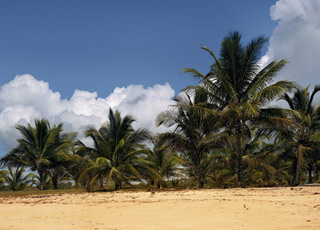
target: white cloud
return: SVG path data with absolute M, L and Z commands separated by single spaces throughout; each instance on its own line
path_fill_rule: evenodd
M 292 80 L 297 82 L 303 86 L 320 84 L 320 48 L 319 44 L 320 38 L 320 0 L 278 0 L 275 5 L 271 7 L 270 12 L 271 18 L 278 21 L 278 24 L 274 30 L 270 39 L 267 53 L 263 60 L 283 59 L 282 58 L 286 59 L 290 62 L 279 74 L 279 78 Z
M 125 114 L 132 114 L 139 122 L 134 125 L 134 127 L 147 127 L 153 132 L 160 132 L 165 130 L 164 126 L 156 128 L 155 123 L 156 116 L 163 111 L 167 109 L 169 105 L 173 105 L 174 101 L 170 99 L 174 96 L 174 91 L 167 82 L 165 85 L 156 85 L 151 88 L 144 88 L 140 85 L 131 85 L 126 88 L 116 88 L 113 93 L 106 98 L 107 103 L 114 108 L 118 109 L 120 111 Z
M 174 91 L 167 82 L 165 85 L 156 85 L 153 87 L 145 88 L 140 85 L 131 85 L 127 87 L 117 88 L 107 98 L 99 98 L 96 92 L 92 92 L 76 90 L 70 100 L 62 99 L 59 92 L 53 92 L 49 87 L 49 83 L 35 79 L 33 76 L 27 74 L 18 76 L 11 81 L 0 87 L 0 139 L 9 149 L 16 145 L 15 141 L 19 134 L 15 127 L 18 124 L 22 124 L 33 123 L 34 118 L 46 118 L 52 123 L 58 123 L 63 122 L 65 131 L 77 131 L 80 135 L 89 124 L 97 128 L 107 121 L 108 112 L 109 108 L 117 109 L 121 112 L 122 116 L 129 114 L 133 115 L 137 121 L 133 124 L 135 128 L 147 128 L 154 133 L 163 131 L 164 127 L 155 127 L 155 119 L 158 114 L 168 108 L 168 106 L 174 104 L 172 98 L 174 95 Z

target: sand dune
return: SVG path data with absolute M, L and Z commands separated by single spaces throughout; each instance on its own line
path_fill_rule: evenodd
M 0 230 L 71 230 L 75 229 L 110 230 L 209 230 L 272 229 L 283 230 L 308 229 L 313 230 L 320 229 L 320 187 L 299 187 L 291 188 L 224 189 L 172 191 L 165 191 L 152 193 L 148 192 L 114 192 L 31 196 L 25 197 L 0 197 Z

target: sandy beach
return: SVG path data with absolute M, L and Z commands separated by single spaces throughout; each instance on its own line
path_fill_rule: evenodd
M 313 230 L 320 229 L 320 186 L 315 187 L 230 189 L 192 190 L 175 191 L 135 192 L 122 191 L 118 192 L 48 195 L 36 195 L 25 197 L 0 197 L 0 230 L 8 230 L 12 229 L 19 230 L 71 230 L 75 229 L 110 230 L 211 230 L 270 229 L 284 230 L 307 229 Z

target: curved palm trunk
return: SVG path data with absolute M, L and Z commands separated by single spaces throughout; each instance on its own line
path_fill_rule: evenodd
M 296 155 L 297 159 L 296 167 L 295 178 L 293 184 L 294 186 L 298 186 L 300 182 L 300 177 L 302 168 L 303 158 L 302 147 L 304 147 L 300 144 L 299 143 L 297 150 L 297 157 Z

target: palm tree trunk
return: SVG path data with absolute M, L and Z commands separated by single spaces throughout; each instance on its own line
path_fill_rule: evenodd
M 91 190 L 90 181 L 88 181 L 86 185 L 86 189 L 89 193 Z
M 99 181 L 100 183 L 100 190 L 102 191 L 104 187 L 104 184 L 103 181 L 104 183 L 103 179 L 103 175 L 100 175 Z
M 44 189 L 43 182 L 44 179 L 43 174 L 42 172 L 39 172 L 39 189 L 42 190 Z
M 237 174 L 238 186 L 243 188 L 244 186 L 243 176 L 242 169 L 242 153 L 241 142 L 241 138 L 240 133 L 238 133 L 237 138 L 236 146 L 237 150 Z
M 115 183 L 115 190 L 120 190 L 121 188 L 121 181 L 120 180 L 116 180 Z
M 308 180 L 310 185 L 312 182 L 312 173 L 313 169 L 312 165 L 309 165 L 308 170 L 309 178 L 310 179 Z
M 57 176 L 53 176 L 52 179 L 52 183 L 55 190 L 59 189 L 58 188 L 58 180 Z
M 296 167 L 295 178 L 293 184 L 294 186 L 298 186 L 300 182 L 300 176 L 302 168 L 302 163 L 303 159 L 302 152 L 302 146 L 303 145 L 299 144 L 297 150 L 297 157 L 296 155 L 297 159 Z
M 201 173 L 201 170 L 200 159 L 197 166 L 197 185 L 198 189 L 202 189 L 204 186 L 204 184 Z

